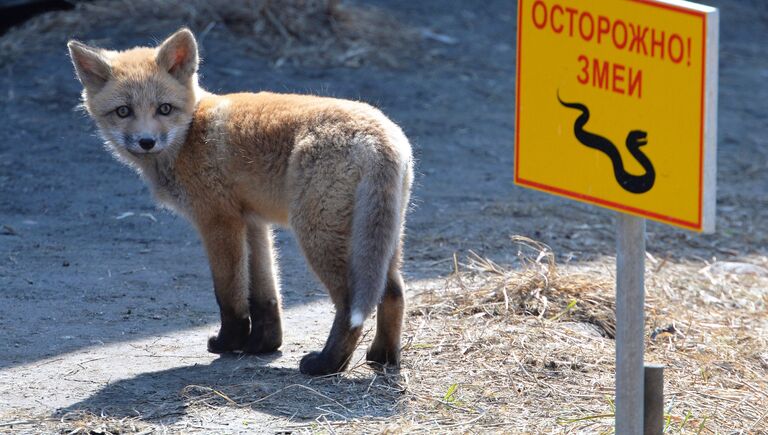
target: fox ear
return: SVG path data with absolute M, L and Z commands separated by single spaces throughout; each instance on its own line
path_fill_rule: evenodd
M 188 28 L 183 28 L 169 37 L 159 46 L 156 61 L 159 66 L 167 71 L 179 81 L 185 83 L 197 72 L 198 64 L 198 58 L 197 45 L 194 36 Z
M 88 46 L 77 41 L 72 40 L 68 44 L 69 53 L 75 68 L 78 78 L 88 92 L 94 93 L 100 90 L 111 76 L 111 68 L 107 60 L 103 55 L 100 49 Z

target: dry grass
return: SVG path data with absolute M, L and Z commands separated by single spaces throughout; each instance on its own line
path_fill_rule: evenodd
M 241 382 L 233 385 L 190 385 L 179 392 L 183 405 L 183 419 L 170 423 L 162 413 L 121 419 L 113 415 L 79 414 L 81 418 L 46 423 L 46 427 L 78 431 L 106 429 L 106 433 L 144 432 L 148 419 L 156 430 L 175 432 L 228 432 L 254 412 L 273 414 L 273 428 L 312 433 L 447 433 L 451 432 L 578 433 L 611 433 L 613 429 L 614 339 L 613 259 L 581 265 L 558 266 L 549 247 L 526 238 L 515 237 L 521 266 L 509 269 L 474 255 L 463 265 L 454 259 L 454 272 L 442 283 L 437 283 L 412 299 L 407 325 L 403 368 L 397 373 L 378 373 L 359 361 L 345 374 L 312 380 L 285 369 L 262 367 L 231 378 Z M 751 263 L 677 264 L 647 256 L 646 361 L 665 364 L 666 433 L 768 433 L 768 258 L 752 258 Z
M 504 269 L 476 256 L 450 277 L 443 288 L 421 295 L 411 312 L 411 342 L 406 351 L 411 388 L 405 402 L 407 411 L 401 417 L 408 426 L 435 432 L 454 427 L 481 432 L 497 428 L 531 433 L 560 432 L 611 433 L 613 414 L 614 341 L 610 337 L 615 326 L 612 259 L 579 266 L 557 267 L 549 248 L 526 238 L 516 238 L 523 267 L 515 270 Z M 765 433 L 768 429 L 768 308 L 768 277 L 756 273 L 734 274 L 717 265 L 676 264 L 650 257 L 647 263 L 646 336 L 646 361 L 665 364 L 667 433 Z M 764 257 L 757 263 L 768 263 Z
M 64 45 L 69 38 L 84 38 L 89 31 L 98 28 L 115 28 L 130 26 L 124 33 L 140 35 L 147 34 L 161 37 L 157 30 L 188 26 L 202 39 L 214 28 L 224 28 L 257 53 L 271 58 L 278 66 L 284 63 L 307 64 L 327 66 L 341 65 L 353 67 L 368 63 L 398 66 L 401 61 L 414 53 L 418 44 L 416 33 L 403 25 L 393 17 L 375 8 L 341 4 L 341 0 L 253 0 L 245 1 L 211 0 L 162 1 L 148 0 L 102 0 L 91 2 L 78 2 L 74 10 L 47 13 L 32 20 L 0 37 L 0 61 L 13 61 L 21 52 L 45 48 L 53 44 Z

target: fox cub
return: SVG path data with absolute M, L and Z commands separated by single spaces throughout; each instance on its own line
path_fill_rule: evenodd
M 322 97 L 261 92 L 220 95 L 209 93 L 197 86 L 198 52 L 195 38 L 188 29 L 181 29 L 155 48 L 139 47 L 124 51 L 104 50 L 71 40 L 67 46 L 78 77 L 83 86 L 84 105 L 115 158 L 135 169 L 148 184 L 157 201 L 189 219 L 199 232 L 208 255 L 221 319 L 220 331 L 207 342 L 212 353 L 242 352 L 255 354 L 276 351 L 282 344 L 281 307 L 271 228 L 272 223 L 291 227 L 311 268 L 328 291 L 336 309 L 333 325 L 323 351 L 306 354 L 300 362 L 300 372 L 316 376 L 344 370 L 360 337 L 364 320 L 377 308 L 377 329 L 366 359 L 379 364 L 399 365 L 404 303 L 401 272 L 403 231 L 412 178 L 412 158 L 410 145 L 400 128 L 376 109 L 364 103 Z

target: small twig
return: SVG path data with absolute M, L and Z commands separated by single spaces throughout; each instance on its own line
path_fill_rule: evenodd
M 768 414 L 768 409 L 752 424 L 747 432 L 751 432 L 755 429 L 756 429 L 758 425 Z
M 327 400 L 331 401 L 340 407 L 349 412 L 351 412 L 351 410 L 336 400 L 328 396 L 323 394 L 316 390 L 307 386 L 300 384 L 291 384 L 262 398 L 256 400 L 248 403 L 248 407 L 249 406 L 259 403 L 268 399 L 284 391 L 295 387 L 302 388 L 311 392 Z
M 53 419 L 44 419 L 40 420 L 17 420 L 8 422 L 4 422 L 0 423 L 0 427 L 14 426 L 19 425 L 38 424 L 42 421 L 53 421 Z

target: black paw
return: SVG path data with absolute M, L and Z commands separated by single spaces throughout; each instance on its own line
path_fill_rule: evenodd
M 250 325 L 249 319 L 244 319 L 240 320 L 223 323 L 221 328 L 217 335 L 209 338 L 207 348 L 209 352 L 219 354 L 231 352 L 241 351 L 247 342 Z
M 400 366 L 400 354 L 399 350 L 395 351 L 388 350 L 383 347 L 379 347 L 371 346 L 366 353 L 366 361 L 372 365 L 384 367 L 392 367 L 396 368 Z
M 321 352 L 311 352 L 303 357 L 300 363 L 300 371 L 301 373 L 313 376 L 319 376 L 337 373 L 343 371 L 346 365 L 346 360 L 340 363 Z
M 242 350 L 246 353 L 253 354 L 257 354 L 270 353 L 278 350 L 282 343 L 282 331 L 280 323 L 272 323 L 265 325 L 254 325 L 250 335 L 245 345 Z
M 209 337 L 207 347 L 208 352 L 219 354 L 242 351 L 244 344 L 237 341 L 234 341 L 228 338 L 222 338 L 220 334 L 218 335 Z

